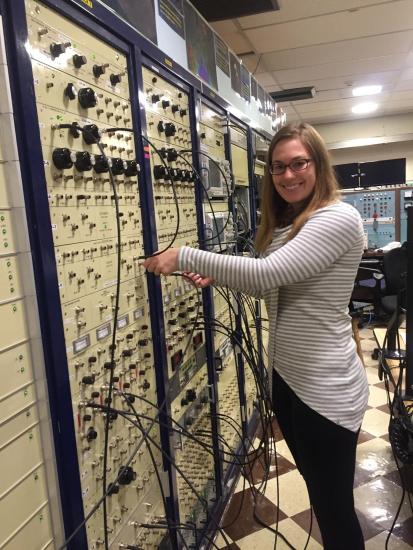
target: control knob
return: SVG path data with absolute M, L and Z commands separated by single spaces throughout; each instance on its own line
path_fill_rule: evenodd
M 81 55 L 75 54 L 72 59 L 73 59 L 73 63 L 75 67 L 79 69 L 80 68 L 87 63 L 87 58 L 83 55 Z
M 56 168 L 60 170 L 72 168 L 73 164 L 73 160 L 74 161 L 72 152 L 67 148 L 57 148 L 53 151 L 52 158 L 53 162 Z
M 176 126 L 172 123 L 168 122 L 165 126 L 165 134 L 167 137 L 174 136 L 176 132 Z
M 70 99 L 70 100 L 74 100 L 77 96 L 77 91 L 73 83 L 68 83 L 64 91 L 64 95 Z
M 126 161 L 126 165 L 125 174 L 128 177 L 136 176 L 138 174 L 139 168 L 137 161 L 133 160 L 129 160 L 131 161 Z
M 52 43 L 50 46 L 50 51 L 53 57 L 56 58 L 58 57 L 66 51 L 66 48 L 71 46 L 71 45 L 70 41 L 65 43 Z
M 101 136 L 101 134 L 97 125 L 93 124 L 87 124 L 83 126 L 83 138 L 84 140 L 88 145 L 97 143 L 99 140 Z
M 120 175 L 124 173 L 126 169 L 126 161 L 125 161 L 120 158 L 112 158 L 112 172 L 114 176 Z
M 96 78 L 98 78 L 103 74 L 105 73 L 107 67 L 108 69 L 109 65 L 109 64 L 96 65 L 96 63 L 93 67 L 93 73 Z
M 86 88 L 81 88 L 78 92 L 78 96 L 79 102 L 82 108 L 86 108 L 95 107 L 98 101 L 98 99 L 96 93 L 93 89 L 89 87 L 84 87 Z
M 110 159 L 108 159 L 102 155 L 98 155 L 96 156 L 95 157 L 95 162 L 93 167 L 96 173 L 103 173 L 108 172 L 111 165 Z
M 80 172 L 82 172 L 91 170 L 94 163 L 94 157 L 88 152 L 76 152 L 75 168 Z

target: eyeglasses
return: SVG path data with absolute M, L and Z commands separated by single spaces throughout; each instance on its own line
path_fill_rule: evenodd
M 301 159 L 296 159 L 292 161 L 292 162 L 288 164 L 284 164 L 280 162 L 275 162 L 270 164 L 269 171 L 271 175 L 280 175 L 284 174 L 287 168 L 289 168 L 294 172 L 299 172 L 305 170 L 308 166 L 312 159 L 299 158 Z

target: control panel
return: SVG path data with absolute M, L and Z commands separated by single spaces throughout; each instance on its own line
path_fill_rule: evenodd
M 157 548 L 166 532 L 140 529 L 141 522 L 156 523 L 165 514 L 156 473 L 162 469 L 161 455 L 156 446 L 160 440 L 157 425 L 152 426 L 149 440 L 143 440 L 143 432 L 151 423 L 133 416 L 155 417 L 156 413 L 156 389 L 146 276 L 138 261 L 144 255 L 138 185 L 139 166 L 136 159 L 132 122 L 127 59 L 124 54 L 37 1 L 31 0 L 27 3 L 28 49 L 31 55 L 50 216 L 73 408 L 73 416 L 85 516 L 102 496 L 104 480 L 107 487 L 107 528 L 105 534 L 102 506 L 95 512 L 86 524 L 89 549 L 104 548 L 106 535 L 111 545 L 123 546 L 138 544 L 146 550 Z M 111 403 L 112 413 L 103 412 L 102 406 Z M 105 458 L 105 440 L 107 436 L 108 450 Z
M 367 234 L 368 248 L 376 249 L 396 240 L 396 189 L 387 189 L 382 191 L 366 192 L 349 192 L 343 193 L 343 200 L 357 209 L 362 217 L 364 229 Z
M 200 531 L 207 520 L 208 512 L 216 494 L 213 453 L 209 453 L 193 438 L 193 434 L 202 429 L 211 433 L 211 421 L 209 417 L 210 402 L 205 343 L 205 331 L 202 327 L 203 309 L 201 293 L 191 282 L 180 275 L 161 279 L 167 362 L 172 428 L 175 432 L 173 443 L 178 495 L 180 521 L 195 524 Z M 195 191 L 197 177 L 191 162 L 192 145 L 189 112 L 189 94 L 184 88 L 170 82 L 151 67 L 143 67 L 143 76 L 148 149 L 150 156 L 158 247 L 162 251 L 165 247 L 186 245 L 197 247 L 199 243 Z M 196 533 L 188 530 L 182 533 L 187 545 L 196 544 Z M 212 450 L 211 435 L 207 443 Z

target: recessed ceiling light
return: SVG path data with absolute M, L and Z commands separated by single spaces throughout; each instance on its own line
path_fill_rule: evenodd
M 353 96 L 359 96 L 372 95 L 380 93 L 382 90 L 382 85 L 366 85 L 368 86 L 363 86 L 357 87 L 352 90 Z
M 378 108 L 378 104 L 373 102 L 364 102 L 366 103 L 361 103 L 352 107 L 352 112 L 355 114 L 365 114 L 370 113 L 374 111 Z

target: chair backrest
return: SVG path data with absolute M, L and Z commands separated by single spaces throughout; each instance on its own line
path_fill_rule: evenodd
M 393 249 L 389 251 L 384 255 L 383 262 L 383 272 L 386 284 L 386 295 L 396 295 L 406 287 L 406 277 L 402 275 L 407 272 L 407 248 L 403 246 L 402 247 Z

